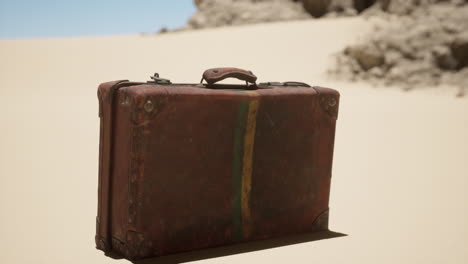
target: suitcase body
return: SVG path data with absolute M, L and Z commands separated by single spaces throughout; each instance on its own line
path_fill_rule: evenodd
M 221 79 L 234 77 L 251 82 L 255 79 L 253 74 L 241 70 L 220 68 L 207 70 L 203 77 L 209 84 L 172 84 L 166 80 L 155 77 L 154 82 L 142 83 L 118 81 L 101 84 L 98 89 L 101 127 L 99 165 L 98 210 L 96 240 L 97 248 L 109 253 L 116 253 L 128 259 L 137 259 L 224 245 L 328 229 L 328 210 L 334 138 L 339 96 L 335 90 L 298 83 L 273 83 L 227 86 L 212 84 Z

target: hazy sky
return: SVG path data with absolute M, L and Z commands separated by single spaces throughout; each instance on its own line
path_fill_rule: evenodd
M 193 0 L 93 0 L 0 0 L 0 38 L 21 38 L 83 36 L 129 34 L 148 32 L 156 32 L 162 27 L 174 28 L 182 26 L 195 11 Z

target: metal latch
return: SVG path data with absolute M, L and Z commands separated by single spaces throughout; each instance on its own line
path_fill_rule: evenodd
M 260 83 L 260 85 L 273 86 L 291 87 L 311 87 L 311 86 L 305 83 L 299 82 L 293 82 L 289 81 L 291 82 L 272 82 Z
M 148 81 L 148 83 L 153 83 L 165 85 L 171 84 L 171 81 L 168 79 L 160 78 L 158 73 L 154 73 L 154 75 L 149 77 L 154 81 Z

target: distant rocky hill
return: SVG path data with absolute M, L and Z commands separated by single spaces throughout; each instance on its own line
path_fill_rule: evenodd
M 247 24 L 291 20 L 297 20 L 323 16 L 329 13 L 334 13 L 344 15 L 354 15 L 364 10 L 374 4 L 376 0 L 194 0 L 198 10 L 190 19 L 185 29 L 194 29 Z
M 311 17 L 302 6 L 301 3 L 289 0 L 256 0 L 195 0 L 198 10 L 189 20 L 185 29 L 196 29 L 235 25 L 252 24 L 265 22 L 269 22 L 291 20 L 306 19 Z
M 406 15 L 421 7 L 437 3 L 449 3 L 455 5 L 466 3 L 468 0 L 193 0 L 198 10 L 190 19 L 184 29 L 194 29 L 246 24 L 290 20 L 297 20 L 311 18 L 317 18 L 325 16 L 350 16 L 359 14 L 369 9 L 400 15 Z

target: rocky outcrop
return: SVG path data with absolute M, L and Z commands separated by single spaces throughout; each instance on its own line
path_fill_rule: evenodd
M 203 0 L 199 0 L 195 2 L 199 10 L 190 18 L 185 29 L 194 29 L 207 28 L 236 25 L 250 24 L 279 21 L 295 20 L 311 18 L 311 15 L 305 11 L 300 2 L 288 0 Z
M 355 15 L 373 5 L 377 0 L 193 0 L 198 10 L 190 19 L 185 29 L 192 29 L 207 28 L 234 25 L 250 24 L 268 22 L 305 19 L 315 17 L 321 17 L 328 14 L 335 15 Z
M 337 63 L 331 73 L 336 76 L 352 80 L 361 80 L 390 85 L 404 86 L 408 89 L 425 86 L 432 86 L 440 84 L 452 84 L 460 87 L 460 94 L 464 93 L 468 83 L 468 34 L 466 30 L 468 26 L 468 5 L 449 1 L 441 1 L 445 3 L 427 3 L 422 5 L 422 0 L 416 4 L 420 8 L 410 7 L 398 15 L 390 15 L 382 14 L 379 19 L 370 19 L 375 24 L 375 28 L 363 42 L 346 48 L 337 58 Z
M 198 10 L 189 21 L 185 29 L 193 29 L 257 23 L 290 20 L 307 19 L 305 18 L 328 16 L 349 16 L 356 15 L 370 8 L 388 13 L 399 15 L 407 15 L 412 13 L 421 8 L 438 3 L 449 3 L 453 5 L 461 5 L 467 2 L 468 0 L 193 0 Z

